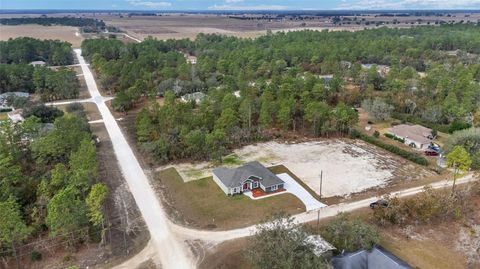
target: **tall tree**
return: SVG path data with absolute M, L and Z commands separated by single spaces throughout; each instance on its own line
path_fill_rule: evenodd
M 472 160 L 469 153 L 461 146 L 455 146 L 452 151 L 448 153 L 446 157 L 446 161 L 447 167 L 454 168 L 453 179 L 452 193 L 454 193 L 455 189 L 456 180 L 459 173 L 460 172 L 465 172 L 469 170 L 472 163 Z
M 294 268 L 319 268 L 328 268 L 328 263 L 321 258 L 316 256 L 313 252 L 313 246 L 307 243 L 308 234 L 304 226 L 295 223 L 292 217 L 282 214 L 278 214 L 267 219 L 265 223 L 258 225 L 256 234 L 252 238 L 246 254 L 252 268 L 268 269 L 271 268 L 283 269 Z
M 10 198 L 5 201 L 0 202 L 0 245 L 2 248 L 11 248 L 14 243 L 18 242 L 22 242 L 23 240 L 27 239 L 31 232 L 31 231 L 27 226 L 22 218 L 20 207 L 13 198 Z
M 48 204 L 46 222 L 52 236 L 69 234 L 70 243 L 75 243 L 75 234 L 78 234 L 80 229 L 84 227 L 88 222 L 86 204 L 79 197 L 79 191 L 74 186 L 70 186 L 56 193 Z

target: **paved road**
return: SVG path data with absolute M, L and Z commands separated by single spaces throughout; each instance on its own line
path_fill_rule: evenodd
M 74 49 L 85 78 L 86 83 L 92 99 L 97 106 L 99 110 L 110 138 L 113 145 L 114 151 L 123 175 L 136 202 L 149 230 L 151 238 L 156 248 L 156 254 L 162 264 L 162 268 L 168 269 L 173 268 L 184 268 L 186 269 L 195 267 L 194 260 L 191 253 L 187 250 L 185 245 L 172 232 L 172 224 L 168 219 L 165 212 L 133 152 L 116 121 L 105 103 L 108 98 L 103 97 L 99 92 L 93 76 L 83 57 L 82 58 L 80 49 Z

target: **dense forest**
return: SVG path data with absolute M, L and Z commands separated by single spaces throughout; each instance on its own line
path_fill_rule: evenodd
M 145 97 L 166 96 L 164 106 L 153 104 L 140 113 L 137 120 L 137 138 L 143 148 L 160 162 L 184 157 L 205 158 L 216 156 L 226 147 L 269 137 L 273 128 L 313 135 L 346 133 L 356 122 L 357 116 L 353 108 L 368 100 L 386 109 L 387 116 L 424 124 L 438 130 L 453 132 L 477 124 L 480 117 L 480 28 L 475 25 L 456 24 L 450 25 L 417 27 L 408 29 L 391 29 L 385 28 L 352 32 L 331 32 L 305 31 L 271 34 L 255 39 L 244 39 L 215 35 L 199 34 L 195 40 L 172 40 L 162 41 L 148 39 L 139 44 L 125 44 L 113 39 L 86 40 L 82 45 L 83 52 L 99 75 L 101 86 L 117 95 L 113 103 L 115 109 L 125 111 L 133 107 L 138 100 Z M 207 94 L 202 102 L 181 104 L 173 99 L 170 90 L 177 97 L 187 93 L 202 92 Z M 196 65 L 188 64 L 183 54 L 195 55 L 198 59 Z
M 66 17 L 47 17 L 44 16 L 40 17 L 36 17 L 14 18 L 0 18 L 0 24 L 5 25 L 12 25 L 33 24 L 37 24 L 45 26 L 58 25 L 69 26 L 80 27 L 86 32 L 98 32 L 106 28 L 106 24 L 101 20 L 90 18 Z
M 68 65 L 73 63 L 73 58 L 71 45 L 70 43 L 57 40 L 42 40 L 26 37 L 22 37 L 14 39 L 10 39 L 7 41 L 0 41 L 0 63 L 5 64 L 9 64 L 13 63 L 20 64 L 27 64 L 33 61 L 44 61 L 49 65 Z
M 71 105 L 70 114 L 49 114 L 57 117 L 51 125 L 42 123 L 40 119 L 35 116 L 28 117 L 24 122 L 13 124 L 9 121 L 0 121 L 0 187 L 2 191 L 0 195 L 0 214 L 2 221 L 0 227 L 0 257 L 15 255 L 14 246 L 29 238 L 36 238 L 47 233 L 59 240 L 65 240 L 71 246 L 83 241 L 90 235 L 99 240 L 103 221 L 102 205 L 107 193 L 106 186 L 97 182 L 98 168 L 96 153 L 96 146 L 81 106 Z M 40 109 L 34 109 L 33 114 Z
M 39 94 L 43 101 L 50 101 L 62 99 L 68 99 L 77 98 L 79 91 L 79 82 L 74 71 L 70 69 L 64 68 L 53 69 L 42 66 L 34 66 L 29 64 L 31 61 L 42 60 L 51 65 L 67 65 L 73 63 L 73 57 L 70 44 L 64 42 L 49 40 L 41 40 L 29 38 L 19 38 L 0 42 L 0 93 L 11 92 L 22 92 L 35 93 Z

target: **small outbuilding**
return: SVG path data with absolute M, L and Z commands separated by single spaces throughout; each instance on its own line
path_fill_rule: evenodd
M 22 115 L 23 111 L 23 109 L 17 109 L 7 113 L 8 118 L 14 123 L 20 122 L 24 121 L 24 119 Z
M 213 179 L 222 190 L 228 195 L 240 194 L 244 192 L 259 188 L 264 192 L 267 193 L 275 192 L 284 189 L 285 182 L 257 161 L 253 161 L 245 164 L 235 169 L 222 167 L 213 170 Z
M 313 253 L 318 257 L 331 257 L 332 253 L 336 248 L 324 239 L 319 235 L 310 235 L 305 238 L 304 242 L 313 246 Z

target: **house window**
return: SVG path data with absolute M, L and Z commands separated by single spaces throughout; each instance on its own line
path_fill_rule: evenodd
M 258 188 L 259 184 L 258 182 L 254 182 L 253 187 L 254 188 Z
M 273 185 L 271 188 L 272 192 L 273 191 L 277 190 L 278 186 L 277 185 Z

